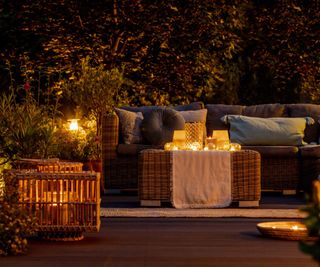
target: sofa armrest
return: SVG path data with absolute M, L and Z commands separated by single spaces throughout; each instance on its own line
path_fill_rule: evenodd
M 102 140 L 101 138 L 102 146 L 102 162 L 104 162 L 107 160 L 114 159 L 118 156 L 116 151 L 119 140 L 119 119 L 117 115 L 115 114 L 109 114 L 102 117 Z

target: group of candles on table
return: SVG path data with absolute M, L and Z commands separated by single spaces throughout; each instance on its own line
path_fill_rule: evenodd
M 164 149 L 167 150 L 191 150 L 195 151 L 202 150 L 206 151 L 213 150 L 237 151 L 241 150 L 241 145 L 237 143 L 230 143 L 228 131 L 224 130 L 214 130 L 212 136 L 206 138 L 204 144 L 198 141 L 190 142 L 186 142 L 186 132 L 183 130 L 175 130 L 173 137 L 173 141 L 165 144 Z

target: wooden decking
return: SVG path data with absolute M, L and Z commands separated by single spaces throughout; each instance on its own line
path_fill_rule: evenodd
M 299 251 L 297 242 L 276 240 L 261 237 L 256 228 L 256 223 L 267 220 L 242 218 L 212 219 L 194 219 L 182 218 L 178 219 L 158 218 L 103 218 L 100 233 L 86 233 L 84 241 L 72 242 L 66 242 L 30 241 L 29 254 L 22 256 L 0 258 L 0 266 L 10 267 L 15 266 L 33 267 L 44 266 L 92 267 L 99 266 L 103 267 L 122 266 L 128 267 L 135 266 L 148 266 L 152 267 L 163 266 L 167 267 L 174 266 L 215 266 L 219 267 L 236 266 L 273 267 L 277 266 L 304 267 L 314 267 L 318 266 L 311 258 Z M 104 201 L 103 205 L 134 205 L 134 196 L 120 197 L 110 197 L 109 201 L 113 199 L 112 203 Z M 272 196 L 268 199 L 264 198 L 263 205 L 276 207 L 278 202 L 276 196 Z M 279 203 L 282 209 L 284 205 L 292 207 L 302 202 L 299 198 L 286 199 L 288 203 Z

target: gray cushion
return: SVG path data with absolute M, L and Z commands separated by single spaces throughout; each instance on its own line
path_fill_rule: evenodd
M 178 111 L 184 111 L 195 110 L 199 110 L 204 108 L 204 104 L 201 102 L 191 102 L 193 103 L 183 105 L 173 106 L 171 108 Z
M 182 116 L 179 112 L 169 108 L 165 108 L 163 109 L 154 110 L 146 115 L 142 123 L 141 128 L 142 133 L 144 137 L 150 144 L 155 145 L 163 145 L 168 142 L 172 142 L 174 130 L 183 130 L 184 128 L 185 122 Z
M 207 124 L 206 122 L 207 130 L 207 135 L 211 137 L 213 130 L 227 130 L 229 126 L 225 124 L 221 121 L 221 117 L 225 115 L 241 115 L 244 108 L 244 106 L 236 105 L 213 104 L 212 104 L 208 104 L 204 107 L 208 110 L 207 117 Z
M 305 127 L 308 120 L 305 118 L 264 118 L 250 117 L 238 115 L 226 115 L 223 119 L 225 122 L 230 124 L 230 129 L 229 133 L 231 141 L 244 145 L 281 145 L 296 146 L 304 144 L 303 140 Z
M 203 109 L 199 110 L 195 110 L 185 111 L 181 111 L 179 112 L 182 116 L 184 119 L 186 123 L 191 122 L 201 122 L 205 124 L 206 123 L 207 113 L 207 109 Z
M 115 108 L 115 111 L 119 118 L 120 128 L 121 135 L 125 144 L 137 144 L 142 142 L 142 136 L 140 128 L 143 118 L 143 116 L 141 112 L 132 112 L 120 109 Z
M 134 112 L 142 112 L 143 114 L 144 115 L 153 111 L 153 110 L 164 109 L 168 107 L 162 106 L 144 106 L 138 107 L 124 106 L 120 108 L 122 109 Z M 204 106 L 202 102 L 195 102 L 188 104 L 184 105 L 172 106 L 169 108 L 179 111 L 194 110 L 198 110 L 203 108 L 203 106 Z
M 298 155 L 299 148 L 296 146 L 243 146 L 242 149 L 254 150 L 260 153 L 262 157 L 297 157 Z
M 163 149 L 163 146 L 157 146 L 138 144 L 119 144 L 117 147 L 117 153 L 120 155 L 131 155 L 133 156 L 139 154 L 142 150 L 149 149 Z
M 312 104 L 287 104 L 286 106 L 289 117 L 311 117 L 317 122 L 320 115 L 320 105 Z M 319 123 L 316 123 L 312 125 L 307 125 L 306 129 L 305 130 L 305 135 L 304 139 L 306 143 L 317 142 L 318 144 L 318 140 L 320 131 Z
M 307 146 L 303 146 L 299 147 L 299 148 L 302 158 L 320 158 L 320 145 L 305 145 Z
M 242 115 L 246 116 L 255 117 L 267 118 L 274 117 L 283 117 L 285 112 L 285 106 L 280 104 L 276 104 L 263 104 L 259 105 L 247 106 L 245 107 L 242 113 Z

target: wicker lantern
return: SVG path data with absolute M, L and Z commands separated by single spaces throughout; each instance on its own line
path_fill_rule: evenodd
M 38 226 L 38 235 L 43 238 L 54 240 L 79 240 L 83 239 L 83 232 L 88 231 L 99 231 L 100 225 L 100 174 L 92 172 L 66 173 L 42 172 L 18 171 L 12 171 L 11 173 L 16 176 L 19 184 L 19 204 L 36 215 Z

